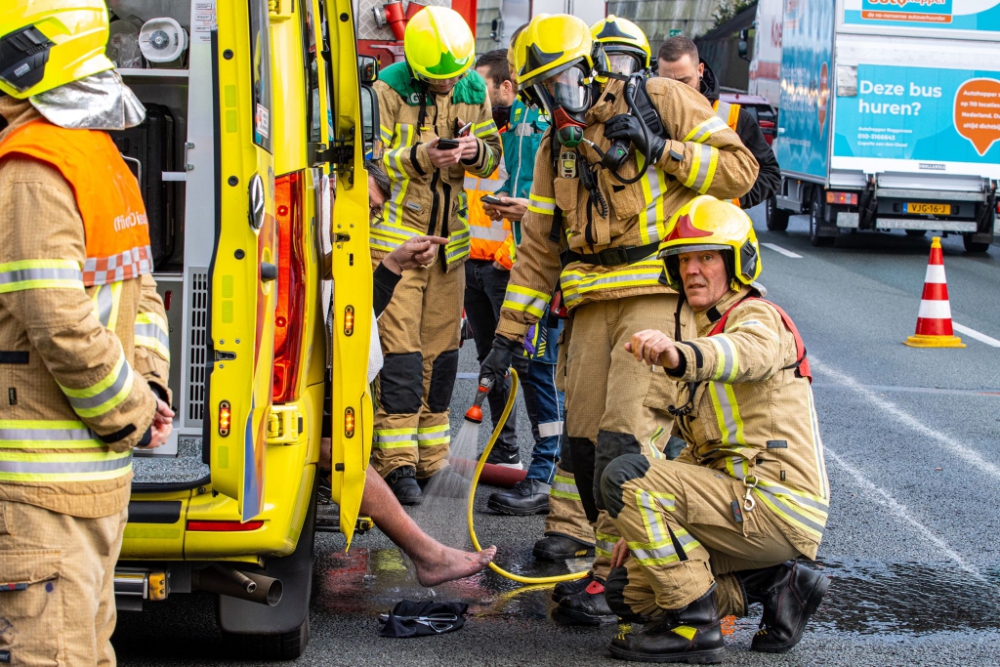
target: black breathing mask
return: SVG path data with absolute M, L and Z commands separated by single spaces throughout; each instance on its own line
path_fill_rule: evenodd
M 555 135 L 561 145 L 567 148 L 575 148 L 583 141 L 586 124 L 585 115 L 592 103 L 592 91 L 583 68 L 579 66 L 574 66 L 534 86 L 535 92 L 542 102 L 551 117 Z

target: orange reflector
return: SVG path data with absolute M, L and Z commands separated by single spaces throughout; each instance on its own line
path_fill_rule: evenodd
M 349 407 L 345 411 L 345 434 L 347 438 L 353 437 L 355 430 L 355 412 L 353 408 Z
M 187 530 L 194 531 L 238 532 L 243 532 L 256 530 L 262 527 L 264 522 L 259 520 L 243 523 L 239 521 L 202 521 L 192 520 L 187 522 Z
M 858 205 L 858 193 L 828 191 L 826 194 L 826 199 L 828 204 L 851 205 Z
M 231 422 L 232 418 L 231 411 L 231 407 L 229 402 L 224 400 L 220 404 L 219 410 L 218 429 L 220 436 L 225 437 L 229 435 L 231 428 Z
M 344 324 L 344 331 L 346 336 L 351 336 L 354 331 L 355 315 L 353 306 L 348 305 L 345 309 Z

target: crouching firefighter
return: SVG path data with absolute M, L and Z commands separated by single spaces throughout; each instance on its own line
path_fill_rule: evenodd
M 459 13 L 445 7 L 427 7 L 408 23 L 404 39 L 405 61 L 384 69 L 375 85 L 380 111 L 382 141 L 388 147 L 382 159 L 393 188 L 384 206 L 385 216 L 371 224 L 371 254 L 374 265 L 412 236 L 430 235 L 448 238 L 431 267 L 405 271 L 393 299 L 378 323 L 385 361 L 379 380 L 379 405 L 374 424 L 373 467 L 383 476 L 401 503 L 409 506 L 421 502 L 421 487 L 437 474 L 439 482 L 454 474 L 447 462 L 450 446 L 449 408 L 457 372 L 465 277 L 464 264 L 471 251 L 464 180 L 467 173 L 486 178 L 501 164 L 501 140 L 492 116 L 484 79 L 473 70 L 475 39 Z M 438 488 L 460 489 L 463 484 L 437 484 Z
M 160 446 L 170 434 L 168 343 L 163 308 L 151 276 L 152 260 L 146 213 L 138 184 L 106 131 L 139 125 L 145 112 L 105 55 L 110 23 L 104 0 L 6 2 L 0 9 L 0 363 L 4 369 L 5 395 L 0 417 L 0 662 L 21 665 L 115 665 L 110 638 L 115 626 L 114 571 L 126 523 L 134 448 Z
M 608 465 L 600 482 L 604 503 L 622 538 L 616 546 L 607 592 L 609 605 L 622 617 L 647 623 L 644 632 L 616 636 L 609 650 L 617 658 L 658 662 L 720 662 L 725 650 L 718 618 L 728 615 L 745 616 L 749 603 L 763 603 L 763 618 L 750 650 L 779 653 L 794 647 L 830 585 L 827 577 L 795 559 L 814 559 L 827 521 L 829 489 L 805 349 L 793 321 L 777 306 L 763 299 L 754 282 L 761 272 L 759 249 L 750 219 L 736 205 L 701 196 L 678 212 L 676 223 L 661 247 L 668 282 L 683 295 L 673 336 L 655 329 L 636 333 L 626 347 L 644 370 L 651 364 L 657 370 L 644 404 L 675 417 L 677 430 L 689 444 L 675 461 L 629 454 Z
M 591 576 L 554 592 L 560 598 L 557 619 L 590 625 L 614 619 L 605 601 L 604 586 L 617 533 L 594 489 L 605 466 L 619 455 L 639 452 L 654 432 L 668 428 L 672 418 L 643 405 L 652 373 L 636 364 L 623 349 L 634 333 L 652 328 L 671 331 L 677 293 L 667 285 L 656 253 L 672 214 L 701 192 L 728 198 L 740 196 L 750 188 L 757 174 L 757 164 L 732 130 L 716 117 L 706 100 L 693 89 L 670 80 L 594 78 L 595 65 L 607 73 L 607 59 L 587 24 L 577 17 L 539 15 L 520 34 L 513 47 L 520 88 L 547 110 L 553 124 L 538 151 L 528 213 L 522 222 L 522 236 L 491 353 L 482 365 L 481 379 L 501 382 L 529 327 L 546 315 L 557 281 L 570 316 L 565 368 L 566 422 L 576 483 L 589 520 L 596 525 L 598 551 Z M 565 250 L 568 262 L 564 267 L 559 255 Z

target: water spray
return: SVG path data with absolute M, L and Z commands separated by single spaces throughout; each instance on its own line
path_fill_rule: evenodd
M 511 367 L 511 387 L 505 407 L 477 464 L 471 480 L 467 504 L 467 515 L 470 537 L 474 548 L 478 551 L 483 551 L 474 528 L 474 506 L 476 490 L 487 459 L 505 424 L 514 406 L 519 386 L 518 373 Z M 491 570 L 504 577 L 523 584 L 552 584 L 580 579 L 588 575 L 586 571 L 546 577 L 527 577 L 510 573 L 492 562 L 488 565 Z M 478 429 L 483 419 L 482 406 L 493 384 L 484 378 L 478 387 L 473 406 L 465 413 L 463 431 L 467 427 Z

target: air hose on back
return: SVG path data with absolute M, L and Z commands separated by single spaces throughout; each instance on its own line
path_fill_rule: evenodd
M 519 386 L 518 373 L 512 368 L 508 370 L 512 378 L 510 392 L 503 412 L 495 427 L 474 471 L 467 500 L 467 515 L 470 537 L 476 551 L 482 551 L 474 526 L 474 500 L 480 477 L 487 459 L 514 406 Z M 510 573 L 491 561 L 489 568 L 503 577 L 524 584 L 552 584 L 580 579 L 588 575 L 586 571 L 546 577 L 527 577 Z M 481 405 L 490 389 L 489 385 L 483 384 L 478 387 L 476 401 L 472 408 L 466 413 L 466 419 L 473 422 L 481 422 L 482 418 Z

